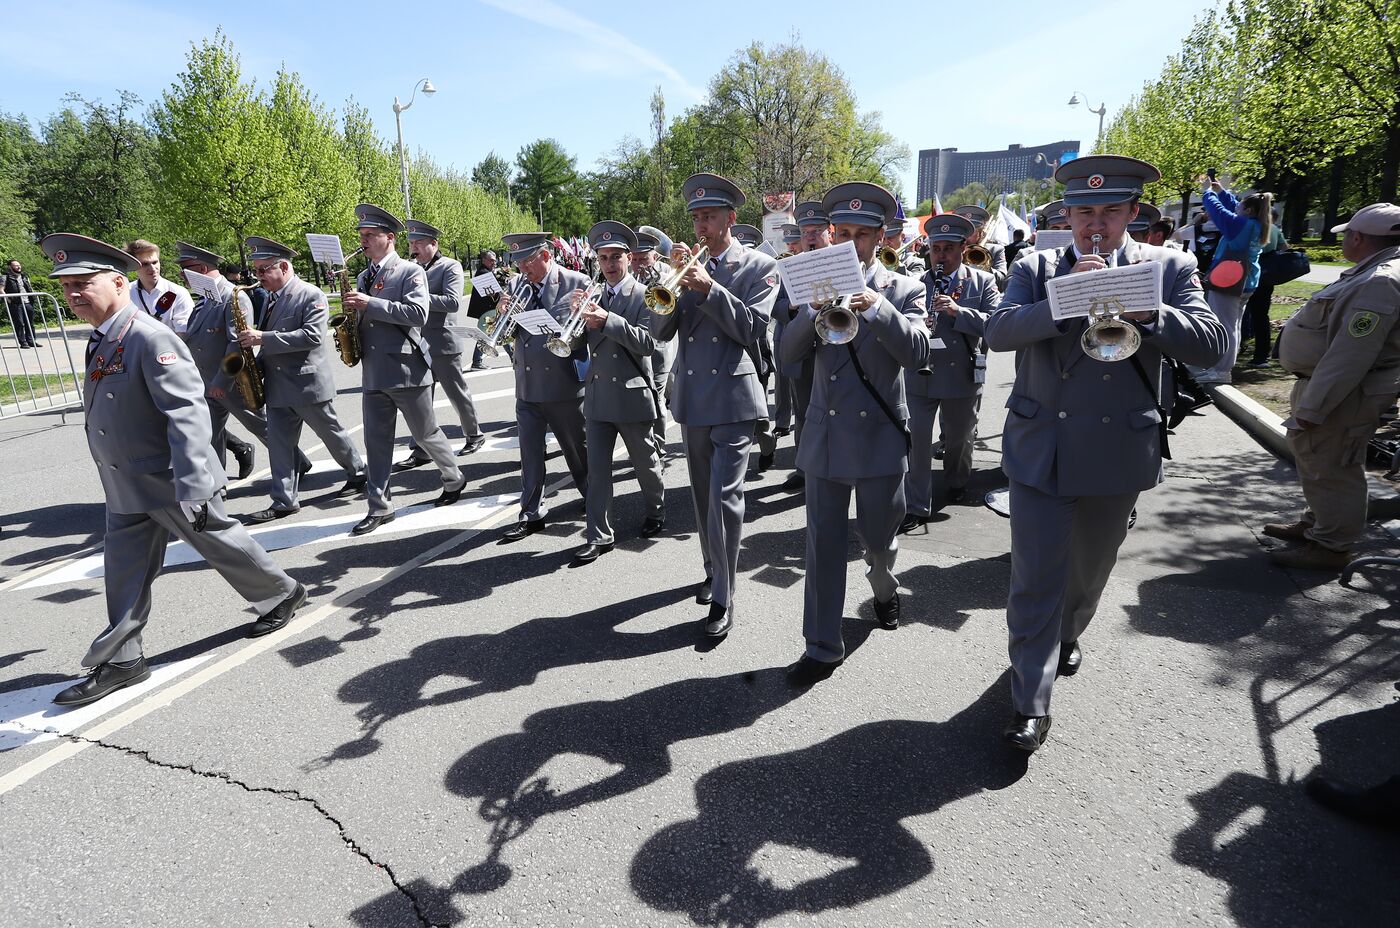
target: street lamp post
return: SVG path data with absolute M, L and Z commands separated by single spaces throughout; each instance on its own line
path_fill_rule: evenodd
M 1103 137 L 1104 121 L 1104 117 L 1106 113 L 1106 103 L 1102 101 L 1099 108 L 1095 109 L 1089 104 L 1087 93 L 1081 101 L 1080 92 L 1075 92 L 1068 103 L 1069 107 L 1078 105 L 1082 102 L 1086 109 L 1091 113 L 1097 114 L 1099 118 L 1097 141 L 1101 144 Z
M 437 91 L 428 78 L 423 78 L 415 84 L 409 102 L 405 104 L 401 103 L 398 97 L 394 98 L 393 110 L 396 118 L 396 123 L 401 173 L 401 187 L 404 203 L 405 218 L 411 218 L 411 207 L 408 166 L 403 137 L 401 114 L 412 106 L 417 92 L 421 88 L 426 96 L 430 96 Z

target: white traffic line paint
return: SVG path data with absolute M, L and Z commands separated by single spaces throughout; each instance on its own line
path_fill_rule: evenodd
M 54 705 L 52 701 L 58 692 L 77 681 L 70 680 L 0 694 L 0 753 L 27 744 L 54 740 L 78 729 L 149 693 L 211 659 L 213 655 L 204 655 L 152 668 L 150 678 L 142 683 L 119 691 L 90 705 L 68 709 Z
M 398 510 L 395 520 L 376 529 L 373 540 L 396 534 L 414 533 L 443 527 L 470 525 L 519 500 L 519 493 L 476 498 L 466 497 L 453 506 L 436 507 L 429 503 Z M 311 521 L 265 525 L 250 529 L 249 533 L 269 552 L 317 544 L 353 540 L 349 530 L 364 517 L 359 510 L 339 516 Z M 98 579 L 105 575 L 103 554 L 97 554 L 74 562 L 23 585 L 20 590 Z M 183 542 L 175 541 L 168 546 L 163 566 L 167 568 L 204 561 L 198 552 Z

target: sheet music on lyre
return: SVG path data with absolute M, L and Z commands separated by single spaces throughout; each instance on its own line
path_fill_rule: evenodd
M 1070 246 L 1073 241 L 1074 235 L 1071 230 L 1055 230 L 1046 229 L 1035 231 L 1034 249 L 1038 251 L 1057 249 Z
M 541 309 L 518 312 L 515 317 L 517 327 L 537 335 L 560 334 L 562 329 L 559 323 L 549 311 Z
M 792 305 L 810 305 L 828 302 L 842 296 L 859 293 L 865 289 L 865 274 L 856 254 L 854 243 L 849 241 L 840 244 L 801 253 L 779 261 L 777 267 L 785 290 Z
M 333 234 L 307 233 L 306 238 L 309 249 L 315 262 L 330 265 L 337 268 L 345 266 L 345 257 L 339 237 Z
M 471 284 L 474 291 L 484 296 L 489 296 L 502 292 L 499 282 L 494 273 L 488 271 L 471 278 Z
M 1045 284 L 1054 320 L 1089 316 L 1097 309 L 1117 313 L 1157 311 L 1161 304 L 1161 267 L 1160 262 L 1151 261 L 1100 270 L 1066 274 L 1052 278 Z

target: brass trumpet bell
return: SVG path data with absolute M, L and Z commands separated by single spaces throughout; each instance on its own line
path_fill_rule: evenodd
M 853 341 L 859 333 L 859 318 L 849 307 L 851 296 L 846 296 L 835 302 L 818 307 L 814 324 L 817 336 L 823 343 L 831 345 L 842 345 Z
M 1081 335 L 1080 346 L 1086 355 L 1096 360 L 1107 362 L 1117 362 L 1125 360 L 1134 355 L 1141 346 L 1141 336 L 1136 327 L 1120 318 L 1121 304 L 1117 308 L 1095 307 L 1091 316 L 1092 322 Z

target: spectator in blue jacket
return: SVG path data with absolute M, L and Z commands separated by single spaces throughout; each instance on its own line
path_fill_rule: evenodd
M 1228 338 L 1227 350 L 1216 365 L 1210 368 L 1192 368 L 1191 372 L 1201 385 L 1230 384 L 1232 370 L 1239 351 L 1241 320 L 1244 307 L 1258 286 L 1260 275 L 1259 255 L 1271 236 L 1272 193 L 1255 193 L 1240 201 L 1213 178 L 1203 194 L 1203 205 L 1209 218 L 1221 231 L 1220 241 L 1215 250 L 1211 270 L 1226 260 L 1240 261 L 1244 268 L 1243 290 L 1239 293 L 1212 287 L 1207 290 L 1208 304 L 1226 330 Z

